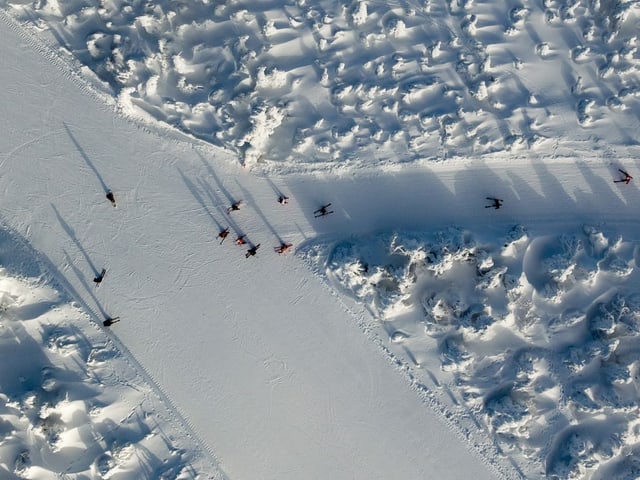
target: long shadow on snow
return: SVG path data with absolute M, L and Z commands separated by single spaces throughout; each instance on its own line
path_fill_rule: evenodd
M 91 286 L 87 283 L 86 279 L 81 270 L 76 267 L 73 263 L 73 261 L 66 250 L 63 250 L 63 253 L 67 262 L 89 295 L 100 312 L 104 320 L 109 317 L 98 300 L 93 291 Z
M 203 199 L 195 185 L 187 178 L 179 167 L 176 167 L 183 181 L 193 196 L 220 231 L 224 228 L 222 225 L 215 217 L 211 212 L 206 204 Z
M 620 198 L 613 189 L 615 185 L 612 180 L 608 181 L 599 176 L 595 175 L 585 164 L 577 164 L 577 168 L 581 173 L 591 188 L 591 192 L 580 191 L 576 192 L 576 200 L 578 204 L 584 207 L 588 206 L 588 210 L 592 212 L 605 213 L 607 212 L 601 208 L 602 204 L 606 207 L 613 207 L 616 212 L 628 208 L 627 204 L 623 203 Z
M 410 230 L 425 230 L 449 226 L 459 218 L 451 213 L 469 208 L 428 168 L 421 168 L 393 174 L 362 176 L 356 180 L 345 177 L 341 178 L 313 179 L 313 189 L 307 188 L 306 180 L 293 182 L 287 186 L 295 199 L 299 201 L 308 221 L 320 235 L 348 232 L 353 235 L 386 231 L 395 229 Z M 314 218 L 313 211 L 330 202 L 335 213 L 327 217 Z M 309 191 L 319 192 L 311 199 Z M 393 197 L 388 196 L 384 192 L 393 192 Z M 388 197 L 388 201 L 380 200 Z
M 212 203 L 217 209 L 220 216 L 227 219 L 227 223 L 230 227 L 235 232 L 237 236 L 241 236 L 244 232 L 238 225 L 232 217 L 226 211 L 222 206 L 219 198 L 210 185 L 203 180 L 199 178 L 199 182 L 205 193 L 209 198 Z
M 55 206 L 51 203 L 51 208 L 53 209 L 56 216 L 61 226 L 65 232 L 69 237 L 80 252 L 81 252 L 90 268 L 92 269 L 94 275 L 96 276 L 99 274 L 99 270 L 92 261 L 88 254 L 81 244 L 76 235 L 75 232 L 63 218 Z
M 263 212 L 258 205 L 254 198 L 249 191 L 244 188 L 239 182 L 238 186 L 243 193 L 245 197 L 255 210 L 258 215 L 279 243 L 283 243 L 283 239 L 281 237 L 277 232 L 273 226 L 268 220 Z
M 223 182 L 220 178 L 216 173 L 213 167 L 207 161 L 200 152 L 197 151 L 195 152 L 200 159 L 210 175 L 211 175 L 217 184 L 219 189 L 223 194 L 226 198 L 229 204 L 239 200 L 229 192 L 225 187 Z
M 77 141 L 71 132 L 68 126 L 63 121 L 63 125 L 68 135 L 78 151 L 87 164 L 94 173 L 100 182 L 105 194 L 107 194 L 110 190 L 103 179 L 101 175 L 84 150 Z

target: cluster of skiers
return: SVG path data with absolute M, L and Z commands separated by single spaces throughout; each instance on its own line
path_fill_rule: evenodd
M 256 256 L 261 244 L 253 244 L 248 241 L 246 234 L 238 232 L 235 239 L 235 245 L 250 245 L 245 254 L 245 258 Z M 315 218 L 324 217 L 335 212 L 330 210 L 331 202 L 322 206 L 313 212 Z M 283 254 L 289 251 L 293 248 L 293 244 L 287 242 L 281 241 L 280 246 L 274 247 L 274 251 L 279 254 Z M 243 200 L 236 200 L 225 210 L 229 216 L 234 212 L 240 210 L 243 205 Z M 217 236 L 221 245 L 227 239 L 230 233 L 230 226 L 219 231 Z M 100 273 L 97 273 L 93 280 L 97 288 L 101 284 L 105 277 L 107 270 L 103 268 Z M 103 326 L 108 327 L 120 321 L 120 317 L 108 317 L 103 322 Z M 278 201 L 281 205 L 288 205 L 290 198 L 283 194 L 279 194 Z M 108 191 L 105 196 L 109 200 L 113 207 L 117 206 L 113 192 Z
M 248 244 L 250 245 L 245 255 L 245 259 L 256 255 L 261 244 L 252 244 L 248 242 L 246 234 L 238 232 L 235 241 L 235 245 L 243 245 Z M 227 209 L 227 214 L 229 215 L 233 212 L 240 210 L 243 203 L 241 199 L 233 202 Z M 278 253 L 284 253 L 292 248 L 292 244 L 283 242 L 282 241 L 280 246 L 273 249 Z M 220 244 L 224 243 L 230 232 L 230 227 L 226 227 L 219 232 L 217 238 L 220 238 Z M 288 196 L 280 195 L 278 199 L 278 202 L 283 205 L 288 204 Z
M 248 242 L 246 234 L 238 232 L 235 241 L 235 245 L 243 245 L 248 244 L 250 245 L 244 257 L 248 258 L 256 255 L 261 245 L 259 244 L 252 244 Z M 335 212 L 329 209 L 331 205 L 331 203 L 321 206 L 321 207 L 313 212 L 315 218 L 326 216 Z M 274 247 L 274 251 L 279 254 L 284 254 L 293 248 L 293 244 L 281 241 L 280 246 Z M 229 215 L 233 212 L 240 210 L 243 204 L 243 200 L 236 200 L 226 210 L 227 214 Z M 226 227 L 220 231 L 217 237 L 221 241 L 218 243 L 222 244 L 228 237 L 230 233 L 230 227 Z M 281 205 L 288 205 L 290 198 L 283 194 L 279 194 L 278 201 Z
M 245 258 L 256 256 L 257 252 L 261 245 L 248 243 L 247 235 L 238 232 L 235 241 L 235 245 L 250 245 L 245 254 Z M 331 202 L 322 206 L 313 212 L 314 218 L 324 217 L 334 213 L 331 209 Z M 485 197 L 490 203 L 484 207 L 489 208 L 499 209 L 503 206 L 504 200 L 496 197 Z M 633 178 L 628 172 L 622 169 L 617 169 L 622 176 L 618 180 L 614 180 L 614 183 L 620 183 L 629 184 Z M 280 245 L 274 248 L 274 251 L 279 254 L 284 254 L 293 248 L 293 244 L 282 241 Z M 227 214 L 240 210 L 243 204 L 242 200 L 236 200 L 227 209 Z M 226 240 L 230 233 L 230 227 L 226 227 L 219 232 L 217 237 L 221 244 Z M 106 274 L 106 269 L 103 269 L 93 280 L 97 287 L 101 284 Z M 103 324 L 106 328 L 119 321 L 121 317 L 114 317 L 103 320 Z M 289 202 L 289 197 L 280 193 L 278 199 L 278 203 L 286 206 Z M 115 198 L 112 192 L 108 190 L 106 197 L 115 208 L 116 204 Z

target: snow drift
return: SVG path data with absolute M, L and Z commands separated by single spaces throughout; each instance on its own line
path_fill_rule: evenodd
M 493 436 L 500 449 L 514 459 L 526 478 L 582 479 L 633 478 L 638 474 L 632 459 L 640 444 L 637 432 L 640 308 L 638 259 L 640 244 L 588 225 L 583 231 L 540 235 L 518 226 L 498 237 L 483 238 L 463 229 L 449 229 L 428 234 L 394 233 L 310 246 L 303 255 L 325 274 L 331 285 L 365 303 L 379 321 L 378 336 L 386 338 L 390 354 L 406 363 L 415 384 L 428 386 L 446 407 L 472 417 Z

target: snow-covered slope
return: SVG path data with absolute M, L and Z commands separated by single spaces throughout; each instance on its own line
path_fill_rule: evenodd
M 273 251 L 282 241 L 314 253 L 314 244 L 390 230 L 438 231 L 455 224 L 482 238 L 501 239 L 517 223 L 542 234 L 582 231 L 584 223 L 631 242 L 639 236 L 634 207 L 640 194 L 633 183 L 615 183 L 622 169 L 638 169 L 638 150 L 633 137 L 638 125 L 636 3 L 509 4 L 505 11 L 474 2 L 392 6 L 363 1 L 350 5 L 220 6 L 214 13 L 219 22 L 200 21 L 191 16 L 210 12 L 210 6 L 189 4 L 125 4 L 122 9 L 108 2 L 98 7 L 81 3 L 38 2 L 11 11 L 45 29 L 109 83 L 99 95 L 84 82 L 93 75 L 61 51 L 40 44 L 3 15 L 3 69 L 0 73 L 7 114 L 0 118 L 0 191 L 3 192 L 3 220 L 42 254 L 58 286 L 62 286 L 96 323 L 108 316 L 122 316 L 111 332 L 124 357 L 154 386 L 156 394 L 176 415 L 174 429 L 193 430 L 214 455 L 201 455 L 202 465 L 215 456 L 229 478 L 479 478 L 592 474 L 593 456 L 619 463 L 606 472 L 634 476 L 634 463 L 624 463 L 623 456 L 634 449 L 634 438 L 604 444 L 603 450 L 581 443 L 596 422 L 579 425 L 584 435 L 564 449 L 556 430 L 537 438 L 559 438 L 555 445 L 530 447 L 521 437 L 493 440 L 498 427 L 481 409 L 490 404 L 493 413 L 505 413 L 494 403 L 482 404 L 485 387 L 464 375 L 467 365 L 481 372 L 483 356 L 508 343 L 503 336 L 499 341 L 473 344 L 469 356 L 450 355 L 453 383 L 422 377 L 429 332 L 414 333 L 414 345 L 372 318 L 365 305 L 353 304 L 321 281 L 298 256 L 278 255 Z M 241 162 L 234 156 L 159 125 L 131 124 L 114 113 L 113 108 L 142 120 L 159 119 L 241 153 Z M 460 287 L 458 274 L 435 286 L 437 314 L 445 318 L 447 302 L 455 297 L 462 303 L 477 298 L 467 281 L 465 294 L 452 297 L 446 293 Z M 536 293 L 546 292 L 549 273 L 533 259 L 516 257 L 511 267 L 524 270 Z M 251 45 L 216 45 L 223 36 L 218 28 L 242 29 Z M 268 171 L 314 170 L 317 173 L 262 177 L 239 167 L 257 162 Z M 237 234 L 262 247 L 255 257 L 245 257 L 246 248 L 232 244 Z M 330 201 L 335 214 L 314 219 L 313 210 Z M 531 240 L 531 249 L 542 244 L 545 256 L 557 252 L 544 241 L 557 236 Z M 524 438 L 531 416 L 509 423 Z M 504 208 L 485 209 L 485 197 L 502 197 Z M 101 288 L 95 289 L 91 278 L 103 268 L 109 269 Z M 321 263 L 318 274 L 344 272 L 340 258 L 326 271 Z M 635 430 L 626 416 L 634 413 L 613 411 L 620 424 Z M 230 238 L 221 246 L 216 238 L 221 229 L 231 227 Z M 625 262 L 633 269 L 632 247 L 625 243 Z M 234 200 L 243 200 L 240 211 L 226 213 Z M 198 78 L 223 82 L 218 86 L 198 84 Z M 285 207 L 276 201 L 282 192 L 291 198 Z M 118 208 L 104 198 L 113 190 Z M 441 17 L 432 25 L 423 14 Z
M 298 243 L 318 233 L 309 213 L 319 202 L 343 189 L 340 183 L 328 189 L 313 178 L 263 180 L 236 168 L 221 153 L 151 134 L 127 122 L 81 90 L 60 70 L 33 51 L 33 44 L 2 23 L 3 65 L 0 77 L 11 113 L 2 117 L 0 189 L 3 193 L 3 221 L 22 235 L 47 259 L 54 276 L 96 322 L 116 314 L 122 318 L 112 331 L 171 400 L 184 419 L 214 453 L 229 478 L 451 478 L 493 478 L 497 476 L 429 409 L 363 333 L 356 319 L 295 256 L 280 256 L 271 251 L 280 238 Z M 219 246 L 216 236 L 221 225 L 247 234 L 250 241 L 263 245 L 256 258 L 245 258 L 245 249 L 228 242 Z M 503 468 L 487 440 L 469 432 L 488 462 Z M 285 207 L 277 203 L 274 184 L 291 195 L 291 204 Z M 342 231 L 342 210 L 320 228 Z M 224 211 L 232 200 L 242 198 L 246 207 L 230 216 Z M 91 278 L 104 266 L 109 270 L 98 290 Z M 104 198 L 107 188 L 115 193 L 117 209 Z

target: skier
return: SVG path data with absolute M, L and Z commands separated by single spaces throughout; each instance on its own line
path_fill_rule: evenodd
M 624 176 L 625 177 L 619 180 L 615 180 L 614 183 L 622 183 L 629 184 L 633 177 L 629 175 L 629 173 L 621 169 L 618 169 Z
M 96 286 L 99 286 L 102 281 L 103 280 L 106 273 L 106 269 L 103 268 L 100 274 L 95 277 L 93 281 L 96 283 Z
M 278 201 L 280 204 L 284 205 L 288 204 L 288 199 L 290 198 L 284 195 L 280 195 Z
M 280 246 L 278 247 L 274 247 L 274 251 L 279 254 L 282 254 L 287 252 L 293 245 L 290 243 L 288 243 L 282 242 Z
M 227 227 L 218 234 L 217 238 L 220 238 L 220 245 L 222 244 L 227 237 L 229 233 L 229 227 Z
M 108 318 L 103 321 L 103 325 L 106 327 L 110 327 L 113 323 L 118 323 L 116 322 L 120 321 L 120 317 L 115 317 L 113 318 Z
M 235 211 L 239 210 L 242 203 L 242 200 L 240 200 L 235 202 L 227 209 L 227 213 L 229 214 L 233 211 Z
M 316 218 L 328 215 L 334 213 L 334 211 L 329 211 L 328 209 L 331 205 L 331 203 L 324 205 L 320 208 L 315 211 L 314 212 L 314 217 Z
M 114 194 L 110 191 L 106 193 L 106 198 L 112 203 L 113 207 L 116 207 L 116 203 L 115 201 Z
M 503 200 L 501 199 L 496 198 L 492 197 L 487 197 L 486 196 L 487 200 L 491 200 L 493 203 L 490 205 L 485 206 L 485 208 L 491 208 L 498 209 L 502 206 Z
M 236 238 L 235 243 L 238 245 L 242 245 L 247 243 L 246 240 L 246 235 L 240 235 Z
M 246 258 L 248 258 L 251 256 L 255 256 L 259 247 L 260 247 L 260 244 L 258 244 L 248 249 L 246 254 L 245 255 Z

